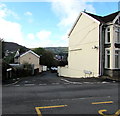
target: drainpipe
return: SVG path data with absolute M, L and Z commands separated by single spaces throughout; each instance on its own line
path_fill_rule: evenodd
M 104 47 L 103 33 L 102 29 L 103 29 L 104 24 L 102 23 L 100 23 L 99 28 L 99 76 L 102 76 L 104 72 L 103 61 Z

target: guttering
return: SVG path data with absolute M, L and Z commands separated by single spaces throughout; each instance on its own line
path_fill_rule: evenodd
M 99 76 L 102 76 L 103 74 L 103 60 L 102 62 L 103 50 L 104 49 L 103 47 L 104 43 L 103 45 L 103 38 L 101 37 L 103 37 L 102 33 L 103 35 L 102 30 L 102 29 L 104 25 L 103 23 L 100 23 L 99 28 Z

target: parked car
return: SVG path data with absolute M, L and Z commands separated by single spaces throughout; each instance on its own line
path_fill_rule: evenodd
M 51 71 L 52 73 L 56 73 L 57 71 L 57 67 L 51 67 Z

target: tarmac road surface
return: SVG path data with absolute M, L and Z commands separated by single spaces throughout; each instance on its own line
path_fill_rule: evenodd
M 97 80 L 90 81 L 86 80 L 78 81 L 74 81 L 74 82 L 66 78 L 58 77 L 57 77 L 55 73 L 51 73 L 49 72 L 41 76 L 32 77 L 28 77 L 22 80 L 15 84 L 8 85 L 4 85 L 2 88 L 3 92 L 2 93 L 2 112 L 3 116 L 18 116 L 22 116 L 26 115 L 31 116 L 45 116 L 49 114 L 49 115 L 53 116 L 58 114 L 59 115 L 69 115 L 74 114 L 79 115 L 79 116 L 84 114 L 93 116 L 94 115 L 99 116 L 97 115 L 104 116 L 114 115 L 116 116 L 120 115 L 120 104 L 118 103 L 120 98 L 119 97 L 119 83 L 117 82 L 95 81 Z

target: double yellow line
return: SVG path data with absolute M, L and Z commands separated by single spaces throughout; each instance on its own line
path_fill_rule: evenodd
M 52 108 L 56 108 L 68 106 L 66 105 L 58 105 L 56 106 L 49 106 L 39 107 L 35 107 L 36 111 L 38 115 L 38 116 L 42 116 L 40 109 Z
M 113 101 L 107 101 L 103 102 L 92 102 L 92 104 L 102 104 L 113 103 Z

